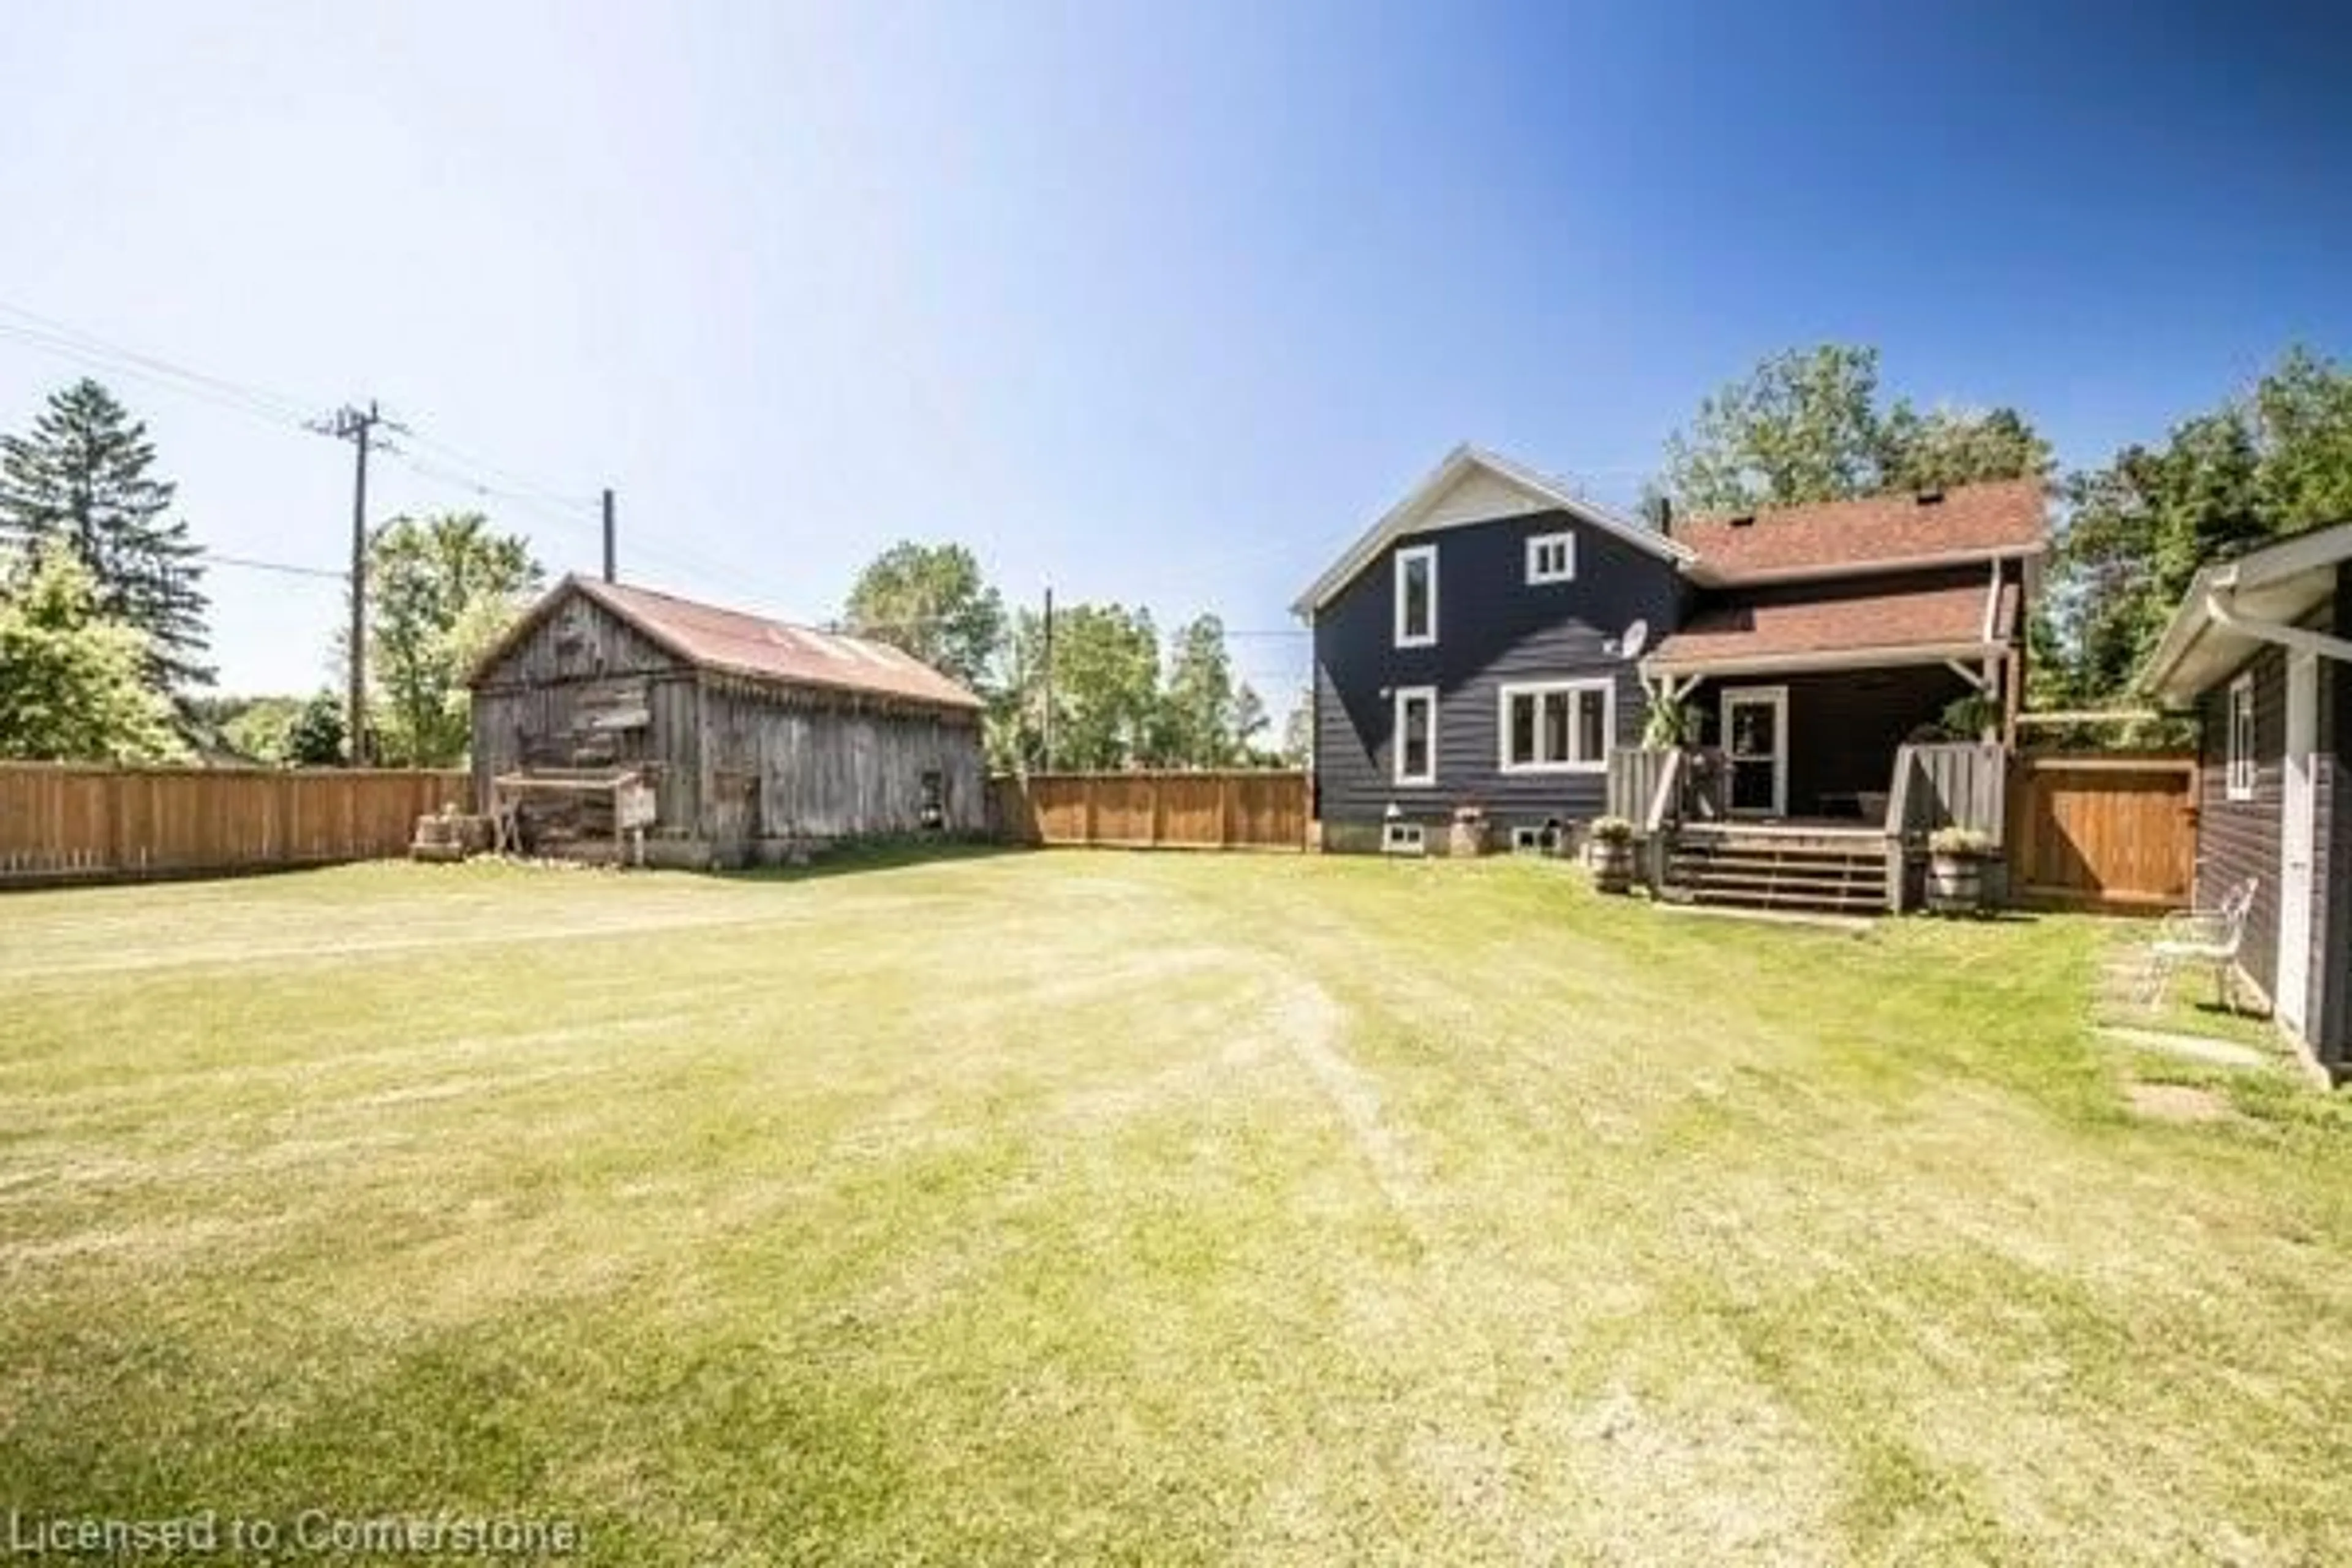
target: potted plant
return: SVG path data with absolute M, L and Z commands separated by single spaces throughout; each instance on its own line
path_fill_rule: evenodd
M 1622 816 L 1604 816 L 1591 822 L 1587 833 L 1588 851 L 1597 887 L 1604 892 L 1623 893 L 1629 890 L 1632 882 L 1633 824 Z
M 1984 899 L 1984 865 L 1995 847 L 1990 835 L 1979 829 L 1948 825 L 1934 831 L 1928 838 L 1927 906 L 1935 912 L 1947 915 L 1977 913 L 1982 909 Z
M 1652 702 L 1643 736 L 1643 745 L 1647 750 L 1668 750 L 1681 748 L 1690 743 L 1696 731 L 1696 715 L 1681 700 L 1662 696 Z

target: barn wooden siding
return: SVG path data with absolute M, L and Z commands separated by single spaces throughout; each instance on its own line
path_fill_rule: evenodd
M 130 769 L 47 764 L 0 763 L 0 886 L 216 875 L 404 855 L 418 816 L 454 804 L 463 810 L 470 805 L 467 774 L 443 771 Z
M 493 776 L 535 767 L 638 766 L 655 790 L 657 816 L 647 849 L 658 860 L 730 865 L 776 858 L 813 841 L 920 832 L 929 775 L 938 774 L 943 832 L 977 835 L 986 826 L 986 796 L 978 715 L 859 693 L 735 677 L 678 660 L 585 595 L 574 595 L 482 674 L 475 688 L 473 773 L 482 799 Z
M 1307 837 L 1307 776 L 1302 773 L 1260 770 L 1040 774 L 993 779 L 992 823 L 998 836 L 1021 844 L 1146 847 L 1303 849 Z
M 474 688 L 472 766 L 476 799 L 488 803 L 491 778 L 528 767 L 593 765 L 607 762 L 641 764 L 656 793 L 658 823 L 686 836 L 700 818 L 699 688 L 696 673 L 589 598 L 577 595 L 483 675 Z M 633 702 L 643 702 L 648 721 L 637 728 L 603 728 L 591 722 Z
M 986 825 L 985 784 L 976 715 L 944 712 L 892 701 L 707 676 L 702 683 L 702 795 L 708 805 L 706 833 L 718 857 L 731 859 L 757 853 L 761 845 L 920 832 L 928 774 L 938 774 L 943 832 L 977 836 Z

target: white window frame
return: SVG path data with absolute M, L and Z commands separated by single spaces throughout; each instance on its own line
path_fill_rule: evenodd
M 2256 797 L 2259 776 L 2256 700 L 2253 676 L 2251 671 L 2238 677 L 2229 687 L 2225 740 L 2225 777 L 2226 799 L 2234 802 L 2252 801 Z
M 1544 850 L 1544 827 L 1531 826 L 1514 826 L 1511 830 L 1511 848 L 1515 854 L 1541 854 Z
M 1396 688 L 1392 695 L 1391 762 L 1392 781 L 1399 786 L 1431 787 L 1436 784 L 1439 727 L 1438 689 L 1433 685 Z M 1427 712 L 1426 773 L 1417 775 L 1406 773 L 1405 715 L 1409 703 L 1416 700 L 1425 701 Z
M 1398 549 L 1393 559 L 1392 609 L 1393 645 L 1399 648 L 1434 646 L 1438 639 L 1438 548 L 1433 542 Z M 1408 634 L 1406 621 L 1408 569 L 1412 562 L 1425 563 L 1427 584 L 1425 629 L 1419 635 Z
M 1605 773 L 1609 756 L 1616 742 L 1616 681 L 1609 677 L 1564 679 L 1503 684 L 1497 690 L 1497 769 L 1504 774 Z M 1530 697 L 1536 700 L 1535 737 L 1538 752 L 1542 749 L 1544 698 L 1596 690 L 1601 694 L 1603 717 L 1602 750 L 1599 757 L 1516 762 L 1511 755 L 1511 709 L 1515 698 Z M 1567 732 L 1572 752 L 1581 733 L 1574 720 L 1573 697 Z
M 1526 545 L 1526 582 L 1528 585 L 1536 586 L 1575 581 L 1577 573 L 1576 535 L 1570 531 L 1529 537 Z M 1545 571 L 1539 563 L 1542 554 L 1550 547 L 1559 547 L 1562 563 L 1556 570 Z
M 1389 854 L 1426 855 L 1426 833 L 1423 824 L 1406 821 L 1391 821 L 1384 824 L 1381 852 Z

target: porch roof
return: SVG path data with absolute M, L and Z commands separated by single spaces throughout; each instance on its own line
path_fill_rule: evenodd
M 1646 675 L 1748 672 L 1772 668 L 1844 668 L 1939 662 L 1946 659 L 1977 658 L 2004 651 L 2015 627 L 2018 596 L 2016 584 L 2003 584 L 1994 600 L 1986 587 L 1960 586 L 1845 595 L 1786 603 L 1767 602 L 1711 607 L 1663 640 L 1641 666 Z

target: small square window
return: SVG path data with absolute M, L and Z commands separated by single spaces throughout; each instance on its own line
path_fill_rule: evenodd
M 1423 855 L 1426 853 L 1425 834 L 1422 824 L 1392 821 L 1385 825 L 1382 845 L 1384 854 Z
M 1530 537 L 1527 544 L 1527 582 L 1530 586 L 1572 581 L 1575 577 L 1575 537 L 1571 532 Z

